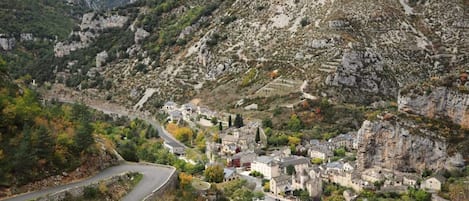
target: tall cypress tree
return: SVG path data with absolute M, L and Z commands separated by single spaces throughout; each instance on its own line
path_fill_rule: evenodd
M 260 131 L 259 127 L 257 127 L 255 139 L 255 142 L 258 143 L 260 142 Z
M 228 122 L 228 127 L 232 127 L 232 119 L 231 115 L 229 115 Z
M 219 130 L 222 131 L 223 129 L 222 122 L 219 122 Z
M 241 115 L 240 114 L 236 114 L 235 120 L 234 122 L 234 126 L 238 128 L 240 128 L 244 126 L 243 119 Z

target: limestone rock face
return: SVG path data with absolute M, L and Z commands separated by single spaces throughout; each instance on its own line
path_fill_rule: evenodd
M 370 168 L 374 166 L 379 166 L 384 168 L 406 172 L 415 171 L 420 172 L 425 169 L 438 170 L 445 168 L 448 157 L 447 150 L 447 144 L 444 140 L 437 137 L 436 133 L 432 133 L 426 130 L 426 135 L 412 134 L 412 123 L 408 121 L 394 121 L 365 121 L 362 126 L 357 135 L 358 143 L 357 164 L 359 169 L 363 169 Z
M 6 51 L 12 50 L 16 43 L 16 42 L 15 38 L 8 38 L 2 37 L 0 34 L 0 48 Z
M 398 105 L 400 111 L 422 115 L 431 118 L 448 118 L 455 123 L 461 125 L 462 127 L 469 128 L 469 94 L 461 92 L 455 89 L 451 89 L 446 87 L 437 87 L 432 89 L 430 93 L 416 93 L 414 90 L 406 94 L 400 93 L 398 100 Z
M 376 94 L 383 92 L 386 94 L 391 93 L 396 90 L 396 86 L 394 86 L 390 83 L 385 83 L 380 75 L 383 71 L 384 67 L 381 56 L 377 54 L 370 50 L 363 51 L 350 50 L 343 54 L 342 62 L 341 66 L 337 70 L 332 80 L 328 84 L 335 86 L 354 87 L 364 92 Z
M 108 53 L 105 51 L 103 51 L 96 55 L 96 67 L 98 68 L 102 66 L 106 63 L 106 61 L 108 58 Z
M 138 28 L 135 33 L 134 39 L 135 43 L 138 43 L 147 37 L 150 36 L 150 33 L 145 30 L 141 28 Z
M 54 46 L 55 57 L 62 57 L 70 54 L 71 52 L 88 47 L 93 40 L 100 35 L 102 31 L 111 28 L 122 28 L 128 20 L 128 17 L 124 16 L 109 14 L 104 15 L 106 16 L 98 16 L 96 13 L 92 12 L 83 15 L 82 21 L 80 25 L 80 30 L 76 32 L 72 32 L 70 36 L 74 35 L 79 37 L 79 41 L 59 42 Z

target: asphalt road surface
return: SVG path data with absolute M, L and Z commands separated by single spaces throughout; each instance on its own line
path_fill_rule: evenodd
M 142 180 L 121 200 L 126 201 L 138 201 L 143 199 L 150 194 L 156 189 L 163 185 L 168 179 L 174 170 L 168 167 L 158 166 L 148 164 L 134 163 L 123 163 L 123 164 L 105 169 L 96 175 L 90 178 L 80 181 L 68 184 L 61 186 L 53 187 L 46 189 L 42 190 L 19 195 L 18 196 L 0 200 L 5 201 L 21 201 L 28 200 L 36 198 L 60 191 L 65 189 L 70 188 L 87 185 L 94 182 L 98 182 L 104 179 L 126 172 L 140 172 L 143 176 Z

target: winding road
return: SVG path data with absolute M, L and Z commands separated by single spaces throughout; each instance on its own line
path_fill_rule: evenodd
M 143 200 L 147 196 L 151 194 L 154 190 L 159 188 L 166 183 L 175 170 L 175 168 L 157 165 L 138 163 L 133 163 L 127 162 L 120 165 L 111 167 L 103 170 L 99 173 L 90 178 L 80 181 L 64 185 L 19 195 L 11 198 L 1 199 L 3 201 L 21 201 L 34 199 L 45 195 L 80 186 L 85 186 L 95 182 L 97 182 L 125 172 L 140 172 L 143 176 L 142 180 L 135 186 L 133 190 L 126 195 L 122 200 L 125 201 L 134 201 Z
M 114 114 L 120 116 L 126 116 L 132 119 L 138 118 L 143 120 L 150 124 L 157 129 L 160 137 L 165 141 L 169 143 L 175 143 L 185 148 L 186 150 L 187 146 L 177 140 L 162 127 L 161 127 L 159 123 L 155 118 L 150 115 L 145 115 L 144 113 L 131 111 L 117 105 L 95 103 L 88 101 L 83 101 L 83 103 L 89 107 L 102 112 L 106 114 Z M 72 104 L 78 102 L 78 101 L 72 99 L 68 99 L 63 97 L 52 97 L 57 101 L 65 103 L 70 103 Z
M 143 163 L 135 163 L 125 162 L 125 163 L 102 170 L 101 172 L 87 179 L 80 181 L 64 185 L 28 193 L 18 195 L 13 197 L 5 198 L 0 198 L 0 201 L 20 201 L 29 200 L 67 189 L 91 184 L 125 172 L 138 172 L 144 175 L 142 179 L 133 189 L 121 200 L 126 201 L 131 201 L 144 200 L 146 196 L 150 195 L 154 190 L 159 188 L 166 183 L 171 176 L 176 171 L 174 167 Z M 120 107 L 103 104 L 87 102 L 83 102 L 89 107 L 107 114 L 115 114 L 121 116 L 127 116 L 132 119 L 137 118 L 142 119 L 156 128 L 160 137 L 164 139 L 164 141 L 178 144 L 183 147 L 187 148 L 185 145 L 177 140 L 163 128 L 160 125 L 157 120 L 150 116 L 139 112 L 133 112 Z M 58 102 L 73 103 L 77 102 L 76 100 L 57 97 L 54 97 Z

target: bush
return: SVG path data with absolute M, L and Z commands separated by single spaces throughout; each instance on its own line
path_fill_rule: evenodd
M 84 188 L 84 198 L 89 199 L 97 198 L 97 197 L 99 193 L 98 189 L 94 187 L 88 186 Z
M 237 17 L 235 16 L 224 16 L 223 18 L 222 16 L 221 22 L 225 25 L 227 25 L 236 20 L 237 20 Z
M 302 27 L 304 27 L 308 25 L 309 23 L 309 21 L 307 17 L 305 17 L 301 19 L 300 23 Z

